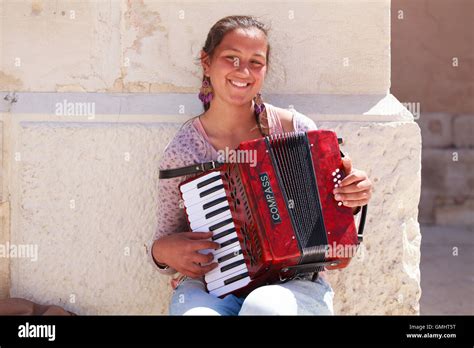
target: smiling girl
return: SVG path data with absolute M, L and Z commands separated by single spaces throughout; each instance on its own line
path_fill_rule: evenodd
M 218 159 L 219 154 L 229 149 L 236 149 L 241 142 L 259 138 L 266 135 L 287 132 L 318 129 L 311 119 L 295 110 L 286 110 L 261 101 L 261 91 L 269 64 L 270 47 L 267 41 L 267 30 L 262 23 L 250 16 L 229 16 L 220 20 L 211 28 L 201 54 L 201 63 L 203 70 L 203 84 L 200 95 L 205 112 L 185 123 L 165 149 L 160 165 L 160 169 L 176 168 Z M 180 208 L 178 185 L 188 177 L 159 180 L 159 198 L 162 203 L 158 213 L 159 223 L 151 250 L 152 257 L 160 272 L 171 275 L 178 272 L 184 275 L 173 294 L 168 313 L 174 315 L 195 314 L 232 315 L 273 314 L 333 314 L 332 300 L 334 292 L 321 272 L 318 276 L 302 276 L 286 282 L 259 287 L 245 297 L 229 295 L 222 299 L 206 292 L 203 275 L 216 267 L 216 263 L 209 264 L 213 259 L 212 254 L 199 254 L 202 249 L 216 249 L 220 246 L 211 240 L 212 232 L 189 232 L 184 209 Z M 371 198 L 371 183 L 364 171 L 352 169 L 351 160 L 345 157 L 343 164 L 347 175 L 336 192 L 335 199 L 352 208 L 355 214 Z

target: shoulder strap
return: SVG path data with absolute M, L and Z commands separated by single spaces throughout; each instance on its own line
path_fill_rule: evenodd
M 197 174 L 219 168 L 224 164 L 223 162 L 213 161 L 208 162 L 195 164 L 188 166 L 170 169 L 160 170 L 159 173 L 159 178 L 162 179 L 174 178 L 175 177 L 193 174 Z

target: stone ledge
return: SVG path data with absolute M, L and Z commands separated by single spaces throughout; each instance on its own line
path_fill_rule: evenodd
M 11 99 L 16 98 L 16 102 L 12 103 L 0 97 L 0 113 L 9 113 L 19 120 L 30 121 L 86 122 L 91 123 L 100 122 L 145 121 L 153 121 L 182 123 L 188 118 L 202 113 L 202 106 L 197 98 L 197 94 L 174 94 L 170 93 L 154 94 L 146 94 L 130 93 L 126 94 L 88 93 L 30 93 L 26 92 L 11 94 L 5 92 L 4 95 Z M 413 121 L 413 115 L 392 95 L 323 95 L 301 94 L 271 94 L 264 97 L 265 102 L 284 108 L 293 107 L 300 112 L 321 121 L 337 120 L 342 122 L 347 121 L 374 122 Z M 74 106 L 86 103 L 94 104 L 94 118 L 80 114 L 68 116 L 55 114 L 58 103 L 62 105 L 66 102 Z

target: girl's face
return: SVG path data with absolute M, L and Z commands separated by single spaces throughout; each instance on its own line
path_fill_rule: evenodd
M 203 53 L 202 65 L 206 75 L 210 77 L 211 83 L 213 88 L 214 96 L 232 105 L 242 105 L 250 102 L 255 95 L 261 90 L 267 68 L 266 56 L 267 52 L 267 40 L 264 33 L 257 29 L 236 29 L 226 34 L 218 47 L 216 47 L 212 60 L 209 64 L 209 58 Z M 236 86 L 235 83 L 240 85 L 245 84 L 245 86 Z

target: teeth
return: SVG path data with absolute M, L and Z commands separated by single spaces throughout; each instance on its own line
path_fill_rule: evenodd
M 238 87 L 246 87 L 247 85 L 247 83 L 242 83 L 230 80 L 232 84 Z

